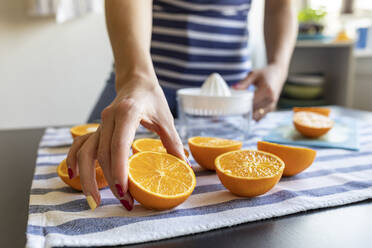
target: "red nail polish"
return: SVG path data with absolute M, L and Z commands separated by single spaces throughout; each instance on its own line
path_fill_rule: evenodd
M 68 173 L 69 179 L 72 179 L 73 177 L 73 172 L 71 168 L 68 168 Z
M 117 192 L 120 197 L 124 197 L 124 193 L 121 185 L 119 184 L 115 184 L 115 186 L 117 190 Z
M 129 192 L 126 192 L 123 198 L 124 199 L 120 199 L 121 204 L 129 211 L 131 211 L 133 208 L 134 202 L 133 198 Z
M 128 201 L 124 200 L 120 200 L 121 204 L 129 211 L 131 211 L 133 209 L 133 205 L 131 205 Z

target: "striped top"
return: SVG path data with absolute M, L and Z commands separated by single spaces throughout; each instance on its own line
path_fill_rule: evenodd
M 209 74 L 215 72 L 220 73 L 228 84 L 232 84 L 244 78 L 250 70 L 251 64 L 248 48 L 248 41 L 247 16 L 250 9 L 251 0 L 154 0 L 153 9 L 153 25 L 151 49 L 152 58 L 158 79 L 163 88 L 175 90 L 186 87 L 199 87 Z

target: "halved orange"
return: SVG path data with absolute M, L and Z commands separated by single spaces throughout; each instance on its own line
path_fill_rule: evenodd
M 215 162 L 217 174 L 222 184 L 232 193 L 239 196 L 252 197 L 264 194 L 274 187 L 277 184 L 281 177 L 285 166 L 284 162 L 274 154 L 253 150 L 237 150 L 239 151 L 234 151 L 223 154 L 217 157 Z
M 70 179 L 68 175 L 68 173 L 66 159 L 64 159 L 59 165 L 57 168 L 57 173 L 58 175 L 66 184 L 79 191 L 83 191 L 80 183 L 80 177 L 78 176 L 73 177 L 75 178 Z M 95 168 L 96 170 L 96 180 L 98 188 L 100 189 L 108 186 L 108 184 L 104 176 L 102 169 L 99 165 L 97 161 L 96 162 Z
M 333 126 L 333 121 L 328 117 L 317 113 L 304 111 L 302 111 L 294 113 L 293 117 L 293 121 L 294 125 L 298 132 L 299 132 L 303 135 L 310 138 L 316 138 L 321 136 L 327 133 Z
M 188 144 L 191 152 L 196 162 L 203 167 L 209 170 L 215 170 L 215 159 L 220 155 L 227 152 L 241 149 L 242 143 L 238 141 L 232 140 L 213 137 L 201 137 L 197 136 L 188 139 Z
M 167 153 L 148 151 L 135 153 L 129 160 L 129 190 L 133 197 L 146 208 L 159 210 L 163 210 L 173 208 L 185 201 L 190 196 L 194 189 L 196 184 L 196 180 L 194 172 L 186 162 L 174 156 Z
M 293 110 L 294 113 L 302 111 L 312 112 L 320 114 L 328 117 L 331 111 L 331 109 L 330 108 L 320 107 L 294 107 Z
M 70 132 L 73 138 L 84 135 L 86 134 L 95 132 L 99 126 L 99 124 L 97 123 L 88 123 L 90 124 L 85 124 L 72 127 L 70 130 Z
M 316 156 L 316 151 L 308 148 L 298 147 L 289 146 L 278 144 L 262 141 L 257 141 L 257 148 L 258 150 L 274 154 L 275 155 L 282 159 L 285 164 L 283 175 L 286 176 L 292 176 L 297 174 L 303 171 L 309 167 L 313 162 Z
M 166 149 L 163 145 L 160 139 L 146 138 L 141 138 L 143 139 L 138 139 L 133 142 L 132 146 L 133 154 L 138 153 L 136 152 L 151 151 L 167 153 Z M 185 148 L 184 150 L 185 154 L 188 158 L 189 157 L 189 153 Z

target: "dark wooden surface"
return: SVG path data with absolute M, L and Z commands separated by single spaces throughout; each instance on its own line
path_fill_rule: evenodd
M 281 247 L 285 248 L 298 247 L 304 248 L 331 247 L 372 247 L 372 200 L 362 202 L 340 207 L 311 211 L 273 219 L 250 223 L 203 233 L 143 244 L 134 245 L 125 247 L 162 247 L 166 248 L 181 247 L 255 247 L 259 248 L 270 247 Z M 27 224 L 29 192 L 33 175 L 38 143 L 44 130 L 40 129 L 18 130 L 10 130 L 0 131 L 0 187 L 1 193 L 0 216 L 0 241 L 1 247 L 24 247 L 26 239 L 25 234 Z M 354 117 L 361 120 L 372 119 L 371 113 L 335 108 L 333 112 Z
M 0 190 L 1 194 L 0 205 L 0 247 L 24 247 L 26 239 L 25 233 L 27 223 L 29 194 L 35 166 L 36 154 L 39 141 L 43 133 L 43 129 L 32 129 L 28 130 L 20 130 L 0 131 Z

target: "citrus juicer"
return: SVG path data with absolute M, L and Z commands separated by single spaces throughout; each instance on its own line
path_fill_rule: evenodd
M 201 88 L 185 88 L 177 91 L 177 96 L 180 134 L 184 142 L 188 137 L 200 136 L 217 137 L 238 140 L 242 141 L 249 137 L 252 114 L 253 96 L 253 91 L 243 90 L 236 90 L 229 88 L 224 79 L 217 73 L 213 73 L 206 79 Z

